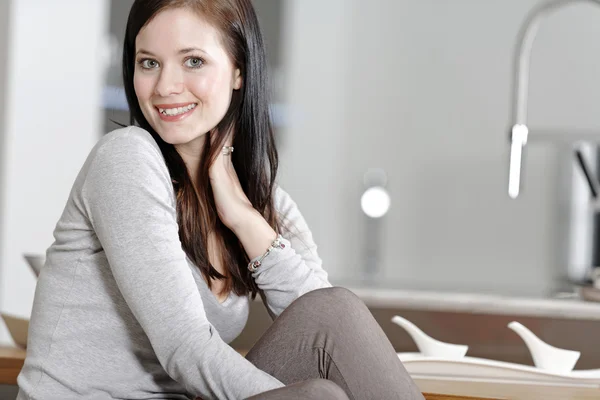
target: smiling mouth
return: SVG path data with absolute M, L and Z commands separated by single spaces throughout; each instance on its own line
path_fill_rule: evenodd
M 161 115 L 172 117 L 184 114 L 196 108 L 197 104 L 196 103 L 192 103 L 188 105 L 181 107 L 165 108 L 167 107 L 156 107 Z

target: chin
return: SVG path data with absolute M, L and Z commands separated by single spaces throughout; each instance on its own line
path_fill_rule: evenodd
M 199 134 L 187 127 L 173 127 L 166 129 L 161 126 L 157 126 L 158 129 L 154 128 L 163 141 L 172 145 L 179 145 L 189 143 L 199 138 L 204 137 L 205 133 Z

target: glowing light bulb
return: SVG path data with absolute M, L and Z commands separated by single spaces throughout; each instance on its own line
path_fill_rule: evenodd
M 383 216 L 388 212 L 391 202 L 389 194 L 383 187 L 376 186 L 368 189 L 364 192 L 361 198 L 361 206 L 364 213 L 371 218 L 379 218 Z

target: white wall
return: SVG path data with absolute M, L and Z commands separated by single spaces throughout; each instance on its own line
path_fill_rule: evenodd
M 564 216 L 564 182 L 560 181 L 563 154 L 558 146 L 543 143 L 531 144 L 527 149 L 523 193 L 516 201 L 507 197 L 508 149 L 513 52 L 519 26 L 537 1 L 425 0 L 343 0 L 323 2 L 316 0 L 289 0 L 285 25 L 291 30 L 284 50 L 289 102 L 302 117 L 285 132 L 281 178 L 313 228 L 322 257 L 334 281 L 344 283 L 358 280 L 362 269 L 365 222 L 359 208 L 363 173 L 370 167 L 383 167 L 388 173 L 393 206 L 383 224 L 383 286 L 438 288 L 457 290 L 489 290 L 494 283 L 499 291 L 538 294 L 554 286 L 557 275 L 566 274 L 565 238 L 568 228 Z M 530 107 L 531 126 L 600 127 L 600 117 L 595 109 L 600 102 L 599 78 L 600 62 L 600 7 L 578 5 L 551 17 L 541 29 L 533 52 Z
M 9 33 L 0 29 L 0 43 L 8 41 L 8 64 L 6 70 L 0 68 L 0 82 L 6 83 L 4 119 L 0 119 L 2 188 L 1 195 L 2 210 L 1 217 L 2 222 L 0 260 L 0 306 L 3 312 L 29 317 L 33 299 L 35 280 L 22 257 L 23 252 L 44 253 L 53 240 L 52 233 L 61 214 L 73 182 L 89 151 L 100 135 L 101 89 L 103 83 L 104 33 L 108 31 L 107 15 L 108 9 L 105 0 L 19 0 L 11 2 Z M 2 324 L 0 342 L 10 341 Z
M 328 271 L 339 274 L 343 270 L 341 254 L 347 251 L 347 237 L 342 234 L 341 220 L 346 216 L 347 196 L 343 180 L 348 177 L 343 170 L 347 155 L 343 153 L 343 145 L 348 136 L 343 130 L 348 115 L 346 107 L 347 97 L 354 97 L 348 86 L 346 62 L 350 45 L 347 36 L 350 29 L 352 15 L 348 0 L 287 0 L 284 15 L 284 36 L 282 53 L 286 92 L 284 96 L 290 112 L 288 116 L 289 125 L 281 131 L 278 142 L 280 149 L 280 180 L 285 188 L 299 204 L 316 237 L 321 257 L 325 260 Z

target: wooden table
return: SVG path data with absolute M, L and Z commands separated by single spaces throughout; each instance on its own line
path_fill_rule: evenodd
M 10 347 L 0 347 L 0 384 L 16 385 L 16 380 L 19 373 L 24 363 L 26 351 L 22 349 Z
M 424 393 L 427 400 L 463 400 L 488 399 L 533 400 L 537 399 L 552 400 L 600 400 L 600 389 L 566 387 L 560 386 L 542 386 L 480 383 L 476 382 L 466 382 L 435 380 L 428 380 L 416 379 L 416 383 Z M 8 347 L 0 347 L 0 384 L 16 385 L 16 379 L 23 365 L 26 353 L 23 349 Z
M 478 399 L 534 400 L 596 400 L 600 399 L 600 388 L 588 388 L 561 386 L 543 385 L 523 385 L 496 383 L 469 382 L 415 379 L 415 381 L 421 390 L 426 393 L 437 393 L 434 395 L 426 395 L 427 400 L 453 400 L 473 398 Z M 444 397 L 444 395 L 458 395 L 458 397 Z

